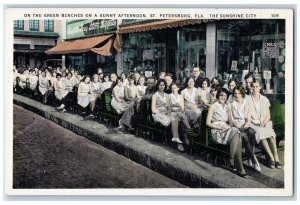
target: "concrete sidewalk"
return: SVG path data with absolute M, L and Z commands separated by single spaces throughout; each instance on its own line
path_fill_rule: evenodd
M 75 133 L 91 140 L 128 158 L 153 170 L 187 186 L 197 188 L 284 188 L 284 168 L 280 170 L 276 169 L 270 169 L 261 164 L 262 172 L 259 173 L 245 166 L 247 172 L 251 177 L 248 179 L 244 179 L 225 169 L 206 162 L 202 158 L 191 156 L 185 153 L 180 152 L 162 144 L 146 140 L 142 138 L 129 134 L 125 134 L 115 129 L 92 120 L 87 120 L 80 116 L 69 113 L 63 113 L 56 111 L 54 107 L 49 106 L 20 95 L 14 94 L 14 103 L 34 112 L 70 130 Z M 284 152 L 280 151 L 281 161 Z

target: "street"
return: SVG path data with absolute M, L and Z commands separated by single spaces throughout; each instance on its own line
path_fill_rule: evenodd
M 163 176 L 105 148 L 64 128 L 33 113 L 18 106 L 14 105 L 13 115 L 14 119 L 13 140 L 13 187 L 16 188 L 181 188 L 186 186 Z

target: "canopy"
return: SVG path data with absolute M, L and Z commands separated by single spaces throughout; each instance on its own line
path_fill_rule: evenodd
M 103 43 L 113 36 L 113 34 L 109 34 L 111 35 L 107 35 L 80 39 L 68 41 L 63 42 L 52 48 L 46 51 L 47 54 L 63 54 L 78 53 L 82 53 L 87 52 L 91 50 L 95 47 L 102 43 Z M 107 43 L 103 45 L 104 46 L 108 45 L 107 44 Z M 105 55 L 107 51 L 105 48 Z

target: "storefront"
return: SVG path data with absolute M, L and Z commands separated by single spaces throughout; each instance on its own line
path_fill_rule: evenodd
M 205 72 L 207 77 L 211 78 L 218 75 L 226 82 L 230 78 L 235 78 L 242 82 L 242 80 L 246 73 L 253 72 L 257 78 L 261 78 L 264 84 L 270 83 L 270 92 L 277 93 L 284 93 L 285 47 L 285 20 L 210 20 L 191 19 L 187 20 L 159 20 L 153 21 L 145 20 L 143 21 L 123 20 L 118 32 L 122 34 L 123 44 L 122 62 L 118 66 L 122 67 L 125 72 L 138 70 L 148 75 L 150 70 L 156 77 L 160 71 L 172 73 L 178 77 L 179 73 L 184 70 L 190 70 L 197 65 Z
M 157 76 L 159 72 L 164 71 L 164 72 L 173 73 L 174 76 L 184 68 L 191 68 L 196 65 L 205 68 L 206 58 L 205 54 L 206 38 L 206 20 L 168 20 L 152 21 L 146 20 L 143 22 L 140 20 L 136 22 L 132 21 L 132 24 L 128 25 L 128 20 L 123 20 L 119 30 L 122 35 L 123 45 L 122 67 L 125 72 L 139 71 L 148 75 L 152 74 L 152 75 Z
M 95 20 L 77 20 L 67 21 L 66 28 L 66 40 L 62 43 L 51 49 L 46 52 L 48 54 L 61 54 L 67 68 L 73 68 L 82 72 L 86 74 L 92 74 L 96 72 L 99 67 L 103 68 L 105 72 L 116 72 L 117 64 L 116 58 L 118 49 L 119 49 L 117 45 L 116 40 L 118 40 L 116 33 L 117 27 L 117 20 L 103 19 L 97 19 Z

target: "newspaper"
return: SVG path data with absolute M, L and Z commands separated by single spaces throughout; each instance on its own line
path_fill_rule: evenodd
M 293 36 L 294 30 L 293 9 L 245 9 L 185 8 L 181 9 L 161 8 L 88 8 L 84 9 L 72 8 L 6 8 L 5 13 L 5 85 L 7 89 L 5 105 L 5 137 L 5 194 L 10 195 L 128 195 L 167 196 L 293 196 L 294 168 L 293 103 L 294 99 L 293 92 L 294 61 L 293 50 L 294 41 Z M 79 57 L 74 57 L 71 62 L 69 55 L 90 52 L 94 52 L 99 56 L 96 61 L 99 66 L 106 62 L 108 56 L 115 55 L 113 67 L 104 68 L 104 72 L 128 73 L 138 71 L 146 75 L 158 75 L 160 71 L 170 72 L 179 78 L 181 70 L 190 72 L 193 67 L 198 66 L 204 71 L 209 78 L 219 75 L 225 80 L 233 76 L 243 79 L 248 72 L 253 72 L 254 76 L 261 79 L 264 85 L 263 92 L 267 95 L 275 95 L 279 93 L 284 99 L 284 133 L 282 157 L 285 166 L 280 170 L 270 170 L 266 167 L 262 172 L 252 175 L 250 179 L 239 179 L 236 184 L 221 188 L 207 188 L 201 183 L 194 188 L 165 188 L 124 189 L 124 187 L 108 188 L 88 187 L 88 189 L 81 189 L 65 187 L 61 188 L 27 188 L 13 187 L 14 176 L 13 171 L 14 164 L 13 139 L 13 87 L 13 64 L 26 67 L 49 66 L 38 60 L 26 59 L 25 51 L 30 52 L 40 52 L 47 57 L 43 60 L 49 59 L 51 55 L 56 55 L 49 62 L 54 62 L 57 57 L 62 69 L 74 68 L 82 71 L 86 70 Z M 70 52 L 66 49 L 59 50 L 58 45 L 83 39 L 100 37 L 110 35 L 109 39 L 113 40 L 110 49 L 106 51 L 101 41 L 96 45 L 86 48 L 80 52 L 76 50 Z M 257 187 L 246 187 L 254 181 L 267 180 L 282 180 L 282 186 L 274 187 L 268 185 Z M 221 186 L 232 177 L 232 173 L 219 178 L 215 175 L 211 175 L 211 179 L 217 177 Z M 191 162 L 206 161 L 198 155 L 185 159 Z M 216 166 L 215 169 L 223 173 L 225 168 Z M 167 42 L 173 39 L 175 44 L 171 45 Z M 28 35 L 37 42 L 29 41 Z M 47 42 L 48 37 L 56 40 Z M 239 183 L 246 184 L 241 189 Z M 212 162 L 207 162 L 208 166 L 212 166 Z M 43 32 L 37 28 L 43 27 Z M 179 180 L 174 175 L 173 180 Z M 199 170 L 206 167 L 199 166 Z M 171 174 L 165 176 L 172 178 Z M 117 41 L 119 37 L 123 40 Z

